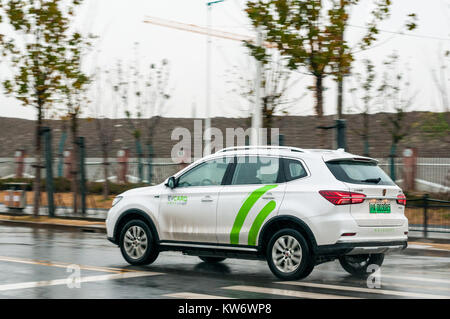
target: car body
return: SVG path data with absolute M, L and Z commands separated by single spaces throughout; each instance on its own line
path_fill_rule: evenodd
M 145 236 L 146 244 L 139 251 L 151 249 L 156 254 L 165 250 L 177 250 L 200 256 L 205 260 L 218 261 L 228 257 L 241 258 L 266 258 L 274 274 L 283 279 L 303 278 L 308 275 L 317 264 L 339 258 L 342 264 L 358 261 L 361 267 L 350 273 L 363 274 L 370 261 L 381 265 L 383 253 L 406 248 L 407 244 L 408 221 L 404 214 L 406 200 L 400 188 L 379 168 L 375 159 L 351 154 L 341 150 L 309 150 L 290 147 L 230 147 L 196 161 L 159 185 L 132 189 L 118 196 L 108 214 L 106 222 L 108 240 L 120 246 L 126 260 L 133 264 L 143 264 L 151 262 L 153 257 L 138 257 L 139 238 Z M 124 226 L 135 220 L 141 220 L 140 224 L 136 226 L 143 235 L 136 235 L 132 230 L 125 234 Z M 301 265 L 293 265 L 294 258 Z M 149 227 L 141 227 L 143 223 Z

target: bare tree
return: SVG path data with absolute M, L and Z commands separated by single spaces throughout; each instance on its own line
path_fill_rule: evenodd
M 118 89 L 117 85 L 113 84 L 111 77 L 111 73 L 108 71 L 103 72 L 107 77 L 105 82 L 107 87 L 112 89 L 110 90 L 105 90 L 111 94 L 111 106 L 104 102 L 104 95 L 102 73 L 98 67 L 96 70 L 96 91 L 95 96 L 91 104 L 91 113 L 93 114 L 93 118 L 99 141 L 99 145 L 102 156 L 103 178 L 103 195 L 104 199 L 107 199 L 109 195 L 109 162 L 110 148 L 115 138 L 117 127 L 112 120 L 108 119 L 108 117 L 117 118 L 119 105 L 116 98 L 116 93 Z M 107 110 L 111 110 L 113 114 L 107 114 Z
M 148 68 L 143 71 L 139 64 L 138 53 L 138 44 L 135 45 L 136 58 L 134 64 L 127 68 L 131 73 L 125 72 L 120 61 L 117 65 L 117 82 L 114 86 L 114 90 L 120 101 L 123 110 L 127 119 L 127 130 L 133 137 L 138 158 L 138 175 L 141 182 L 144 180 L 143 173 L 143 158 L 146 157 L 149 165 L 147 180 L 150 182 L 152 177 L 151 167 L 150 167 L 153 155 L 153 139 L 156 127 L 164 113 L 167 100 L 171 98 L 171 90 L 169 86 L 170 72 L 170 66 L 168 60 L 164 59 L 158 64 L 151 63 Z M 142 149 L 144 144 L 145 150 Z
M 363 61 L 365 68 L 363 74 L 359 73 L 355 74 L 357 85 L 349 90 L 352 93 L 353 105 L 350 110 L 361 114 L 362 118 L 361 128 L 351 128 L 354 133 L 362 138 L 364 145 L 364 156 L 370 156 L 370 145 L 369 141 L 370 131 L 370 113 L 374 112 L 374 105 L 375 92 L 374 83 L 376 76 L 373 63 L 367 59 Z M 360 100 L 356 97 L 356 91 L 362 91 L 362 96 Z
M 391 150 L 390 155 L 393 159 L 396 155 L 398 144 L 409 134 L 413 123 L 406 121 L 406 113 L 411 107 L 417 93 L 411 91 L 411 83 L 400 68 L 399 63 L 399 56 L 395 52 L 390 55 L 384 63 L 385 70 L 382 77 L 380 86 L 378 90 L 379 97 L 386 109 L 386 127 L 391 136 Z
M 262 69 L 261 82 L 261 95 L 263 123 L 263 127 L 269 130 L 274 127 L 274 117 L 277 115 L 287 115 L 307 93 L 305 92 L 300 96 L 295 96 L 291 90 L 304 78 L 294 75 L 293 71 L 289 70 L 280 57 L 272 56 L 267 57 Z M 255 84 L 252 70 L 245 68 L 235 66 L 231 72 L 229 72 L 231 79 L 227 82 L 231 82 L 234 86 L 232 90 L 247 101 L 250 106 L 255 104 Z M 267 144 L 272 144 L 271 138 L 271 134 L 267 135 Z M 243 111 L 251 116 L 253 110 L 249 109 Z
M 438 92 L 441 100 L 441 107 L 444 112 L 450 112 L 449 92 L 450 84 L 450 73 L 449 69 L 450 65 L 450 49 L 443 52 L 439 51 L 437 62 L 439 63 L 438 70 L 434 69 L 432 71 L 432 75 L 433 81 Z

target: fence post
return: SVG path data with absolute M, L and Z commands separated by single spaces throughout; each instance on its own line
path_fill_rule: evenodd
M 59 142 L 58 149 L 58 159 L 59 157 L 58 166 L 58 172 L 57 176 L 60 178 L 64 176 L 64 146 L 67 135 L 66 131 L 63 131 Z
M 153 175 L 152 168 L 153 170 L 152 163 L 153 153 L 153 149 L 151 144 L 148 144 L 148 184 L 150 185 L 152 181 Z
M 423 203 L 424 211 L 424 222 L 423 220 L 424 226 L 424 237 L 427 238 L 428 236 L 428 204 L 429 194 L 425 194 L 423 197 L 423 199 L 424 205 Z
M 23 178 L 24 174 L 25 158 L 26 154 L 24 149 L 18 149 L 15 153 L 16 172 L 15 177 L 18 178 Z
M 85 146 L 84 137 L 78 137 L 79 157 L 79 162 L 80 182 L 81 204 L 81 211 L 83 215 L 86 215 L 86 187 L 85 166 Z
M 396 144 L 392 144 L 389 157 L 390 157 L 390 175 L 391 179 L 395 182 L 396 178 L 395 157 L 397 145 Z
M 284 134 L 279 134 L 279 146 L 284 146 L 285 142 L 285 138 Z
M 143 167 L 142 158 L 143 156 L 141 144 L 139 139 L 135 139 L 136 149 L 138 164 L 138 178 L 140 183 L 142 183 L 143 179 Z
M 337 121 L 336 119 L 336 126 L 335 124 L 336 130 L 336 136 L 337 148 L 347 149 L 346 137 L 346 120 L 342 119 L 338 119 Z
M 54 203 L 54 194 L 53 179 L 52 156 L 51 128 L 47 127 L 42 127 L 42 132 L 44 136 L 45 147 L 46 179 L 46 189 L 48 205 L 49 216 L 54 217 L 55 208 Z

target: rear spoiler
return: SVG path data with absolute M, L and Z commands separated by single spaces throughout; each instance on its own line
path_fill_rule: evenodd
M 346 156 L 338 157 L 334 156 L 324 155 L 322 157 L 325 162 L 341 161 L 345 160 L 346 161 L 365 162 L 373 163 L 377 164 L 380 162 L 377 160 L 372 158 L 360 156 Z

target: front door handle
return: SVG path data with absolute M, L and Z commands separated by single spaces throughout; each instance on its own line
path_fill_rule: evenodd
M 214 200 L 208 195 L 204 197 L 201 199 L 201 202 L 211 202 Z
M 276 198 L 271 194 L 273 193 L 266 193 L 266 195 L 261 198 L 269 200 L 271 200 Z

